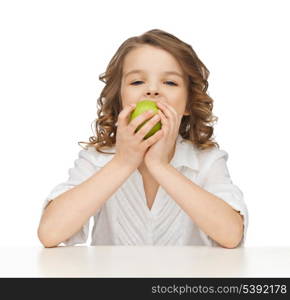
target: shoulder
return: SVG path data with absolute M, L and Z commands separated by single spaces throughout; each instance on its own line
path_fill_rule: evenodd
M 111 153 L 109 154 L 101 153 L 97 151 L 94 147 L 91 146 L 86 149 L 84 149 L 80 150 L 78 156 L 80 160 L 84 160 L 95 166 L 100 167 L 102 167 L 113 158 L 115 153 L 114 150 L 115 149 L 109 148 L 111 149 L 106 149 L 105 152 Z
M 197 178 L 201 185 L 205 185 L 209 182 L 213 182 L 217 183 L 217 181 L 222 181 L 223 183 L 227 182 L 228 183 L 230 179 L 230 175 L 227 163 L 229 157 L 228 152 L 222 149 L 216 147 L 209 149 L 201 150 L 197 150 L 198 152 L 199 168 L 199 172 Z
M 225 162 L 227 162 L 229 156 L 227 151 L 220 149 L 216 147 L 211 147 L 213 148 L 201 150 L 194 146 L 194 150 L 198 159 L 200 168 L 200 170 L 207 170 L 216 162 L 222 160 Z

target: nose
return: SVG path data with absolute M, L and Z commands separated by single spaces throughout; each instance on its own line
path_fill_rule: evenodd
M 159 94 L 158 89 L 159 88 L 155 87 L 150 86 L 152 87 L 147 87 L 146 90 L 146 96 L 158 96 Z
M 146 87 L 144 91 L 144 96 L 148 98 L 152 98 L 152 100 L 155 98 L 160 97 L 160 93 L 159 88 L 157 85 L 156 83 L 156 85 L 152 83 L 147 86 Z
M 146 95 L 148 96 L 155 95 L 156 96 L 160 94 L 157 92 L 147 92 Z

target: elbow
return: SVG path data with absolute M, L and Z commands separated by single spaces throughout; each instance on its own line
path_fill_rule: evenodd
M 54 248 L 58 246 L 58 244 L 52 244 L 48 243 L 46 244 L 42 243 L 45 249 L 46 248 Z
M 60 244 L 58 243 L 52 239 L 50 239 L 46 233 L 43 230 L 41 226 L 39 226 L 37 231 L 37 235 L 39 240 L 44 247 L 47 248 L 51 248 L 56 247 Z
M 233 249 L 238 247 L 242 240 L 244 235 L 244 219 L 242 215 L 238 214 L 237 213 L 238 220 L 236 226 L 233 228 L 236 228 L 236 230 L 234 230 L 232 235 L 231 238 L 228 239 L 224 246 L 224 248 Z
M 221 246 L 224 248 L 229 249 L 234 249 L 238 247 L 240 243 L 241 240 L 237 241 L 239 242 L 233 242 L 231 241 Z
M 243 238 L 243 224 L 236 233 L 236 234 L 231 237 L 233 238 L 228 239 L 222 246 L 225 248 L 229 249 L 233 249 L 237 248 L 240 244 Z

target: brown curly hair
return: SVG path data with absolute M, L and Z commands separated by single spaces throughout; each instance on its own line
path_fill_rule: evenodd
M 219 148 L 219 144 L 212 139 L 214 122 L 219 119 L 212 114 L 213 104 L 213 100 L 207 93 L 209 72 L 205 65 L 200 60 L 192 47 L 171 34 L 158 29 L 153 29 L 139 36 L 132 37 L 123 42 L 109 63 L 105 72 L 99 76 L 99 80 L 106 83 L 97 101 L 99 107 L 97 110 L 97 119 L 93 120 L 96 133 L 96 135 L 89 138 L 89 142 L 77 142 L 83 148 L 81 144 L 85 144 L 85 150 L 92 146 L 99 152 L 109 154 L 101 150 L 110 148 L 115 145 L 117 128 L 116 124 L 118 116 L 122 109 L 120 92 L 124 58 L 132 50 L 145 44 L 157 47 L 163 49 L 172 54 L 179 63 L 187 77 L 188 87 L 188 96 L 186 109 L 190 114 L 183 117 L 179 129 L 179 133 L 184 139 L 188 140 L 199 149 L 203 150 L 215 147 Z

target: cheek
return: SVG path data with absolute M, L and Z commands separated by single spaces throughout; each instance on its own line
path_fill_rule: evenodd
M 188 99 L 187 93 L 186 91 L 182 91 L 179 96 L 178 106 L 179 106 L 178 110 L 179 114 L 184 114 L 184 113 L 186 109 L 187 101 L 187 97 Z
M 173 98 L 175 99 L 171 99 L 170 103 L 171 105 L 179 115 L 183 115 L 186 108 L 186 101 L 187 99 L 185 95 L 179 93 L 179 94 L 175 95 L 177 96 Z
M 125 101 L 131 99 L 131 101 L 137 97 L 138 97 L 138 93 L 139 94 L 136 90 L 137 89 L 133 89 L 129 87 L 123 87 L 125 88 L 121 89 L 121 96 L 124 102 Z
M 120 90 L 120 94 L 122 98 L 124 94 L 125 94 L 126 90 L 125 86 L 122 84 L 121 85 Z
M 129 89 L 125 87 L 127 86 L 121 86 L 121 88 L 120 92 L 121 98 L 123 103 L 126 103 L 126 99 L 128 99 L 128 94 L 129 96 L 128 90 Z

